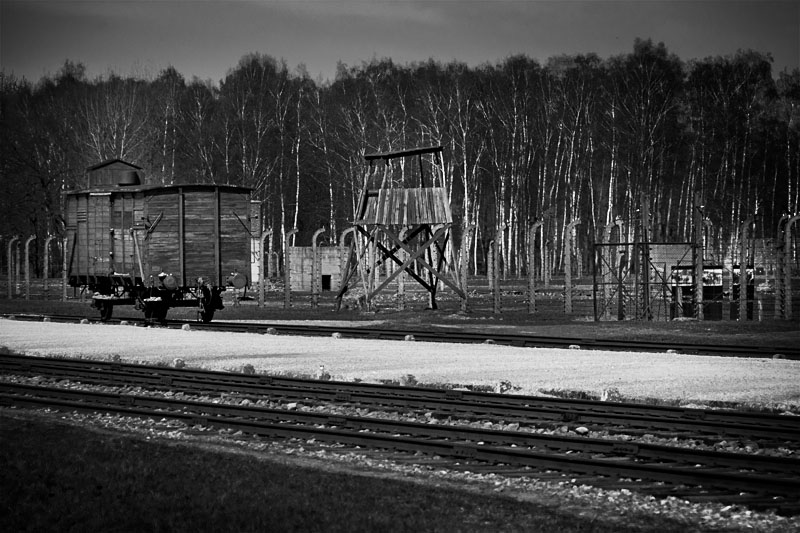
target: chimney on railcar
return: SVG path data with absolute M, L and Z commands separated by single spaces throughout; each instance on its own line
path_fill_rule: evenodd
M 120 159 L 110 159 L 91 166 L 86 169 L 86 189 L 117 187 L 136 186 L 141 185 L 144 181 L 144 173 L 142 167 L 127 162 Z

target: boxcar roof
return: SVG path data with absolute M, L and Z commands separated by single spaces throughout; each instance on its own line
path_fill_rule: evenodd
M 184 184 L 172 185 L 150 184 L 148 185 L 122 186 L 107 186 L 70 190 L 65 193 L 68 194 L 107 193 L 154 192 L 176 192 L 180 189 L 199 190 L 212 190 L 217 189 L 228 192 L 251 192 L 252 188 L 233 185 L 207 184 Z

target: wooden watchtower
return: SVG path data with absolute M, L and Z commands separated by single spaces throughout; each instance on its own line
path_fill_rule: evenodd
M 393 152 L 371 154 L 364 156 L 368 165 L 353 224 L 355 231 L 343 272 L 342 283 L 337 298 L 337 310 L 344 294 L 359 284 L 363 285 L 367 308 L 370 308 L 372 299 L 394 281 L 404 272 L 429 292 L 429 308 L 437 309 L 436 294 L 440 282 L 448 286 L 461 298 L 466 297 L 460 286 L 457 268 L 448 269 L 447 247 L 453 222 L 444 176 L 441 145 Z M 382 279 L 377 274 L 387 261 L 395 264 L 394 270 Z M 452 269 L 452 281 L 444 274 Z

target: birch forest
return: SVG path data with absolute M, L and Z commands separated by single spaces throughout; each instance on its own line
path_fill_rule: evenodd
M 555 272 L 563 268 L 564 227 L 578 217 L 576 245 L 587 251 L 618 218 L 632 241 L 644 200 L 651 217 L 652 240 L 675 242 L 693 240 L 692 217 L 695 193 L 701 194 L 712 238 L 723 254 L 735 249 L 742 219 L 755 217 L 755 237 L 773 238 L 781 215 L 800 212 L 800 70 L 773 73 L 770 55 L 746 49 L 730 56 L 683 61 L 661 44 L 637 39 L 630 53 L 605 59 L 592 54 L 553 57 L 542 63 L 522 55 L 475 67 L 436 61 L 398 65 L 390 59 L 375 59 L 357 66 L 339 65 L 335 80 L 314 81 L 302 67 L 291 67 L 279 59 L 256 53 L 243 57 L 220 82 L 185 78 L 172 67 L 150 77 L 121 76 L 112 72 L 90 80 L 82 63 L 67 61 L 59 72 L 35 82 L 0 73 L 0 237 L 36 235 L 38 243 L 63 231 L 61 192 L 83 186 L 85 168 L 115 157 L 142 167 L 150 184 L 212 183 L 247 186 L 262 204 L 264 228 L 273 228 L 276 239 L 296 226 L 296 244 L 307 246 L 314 231 L 324 226 L 329 244 L 350 224 L 365 174 L 364 154 L 442 144 L 456 238 L 465 227 L 475 225 L 470 271 L 484 273 L 487 247 L 501 225 L 507 225 L 500 248 L 504 275 L 523 275 L 527 269 L 527 241 L 532 222 L 542 221 Z

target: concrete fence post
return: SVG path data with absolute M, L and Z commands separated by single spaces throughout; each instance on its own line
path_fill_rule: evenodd
M 46 299 L 49 294 L 49 283 L 50 261 L 50 243 L 56 237 L 53 235 L 51 235 L 46 238 L 44 245 L 44 274 L 43 285 L 44 299 Z
M 19 243 L 17 244 L 15 252 L 14 271 L 15 293 L 18 297 L 22 291 L 21 288 L 22 283 L 21 272 L 22 272 L 21 265 L 21 253 Z
M 494 241 L 493 270 L 493 286 L 494 290 L 493 295 L 493 313 L 498 314 L 502 313 L 501 306 L 501 289 L 499 279 L 501 251 L 501 247 L 500 245 L 503 241 L 506 225 L 503 224 L 497 228 L 496 235 Z
M 266 279 L 271 277 L 271 260 L 272 262 L 271 251 L 272 245 L 271 238 L 274 229 L 270 228 L 264 232 L 261 238 L 260 243 L 259 279 L 259 293 L 258 306 L 263 308 L 265 301 Z M 270 238 L 270 245 L 269 243 L 270 252 L 268 257 L 265 244 L 267 238 Z M 265 261 L 266 263 L 266 271 L 265 268 Z
M 350 258 L 349 256 L 350 248 L 348 248 L 345 241 L 348 234 L 351 235 L 351 241 L 354 241 L 356 227 L 352 227 L 342 231 L 340 234 L 338 244 L 339 248 L 340 268 L 339 285 L 338 290 L 340 291 L 344 288 L 345 278 L 347 274 L 346 269 Z
M 774 317 L 777 319 L 785 318 L 784 299 L 784 252 L 785 230 L 785 224 L 791 216 L 787 214 L 783 214 L 779 220 L 777 230 L 777 237 L 775 245 L 775 265 L 773 275 L 775 288 Z
M 7 255 L 8 261 L 8 300 L 13 298 L 15 256 L 15 247 L 18 247 L 19 236 L 13 236 L 9 242 Z M 18 258 L 18 249 L 16 255 Z
M 581 223 L 580 218 L 578 218 L 568 224 L 566 228 L 564 249 L 565 257 L 565 314 L 571 314 L 573 310 L 572 299 L 572 249 L 574 237 L 573 236 L 574 228 Z
M 530 227 L 529 233 L 528 254 L 528 313 L 533 315 L 536 311 L 535 277 L 535 244 L 536 234 L 543 224 L 543 220 L 536 220 Z
M 477 225 L 470 225 L 463 231 L 461 245 L 460 262 L 459 266 L 461 273 L 461 288 L 464 294 L 461 304 L 461 311 L 465 313 L 469 311 L 468 297 L 469 255 L 472 233 L 475 229 Z
M 319 253 L 317 241 L 318 237 L 325 231 L 325 227 L 316 230 L 312 237 L 312 264 L 311 281 L 312 303 L 312 308 L 316 309 L 318 307 L 321 290 L 321 281 L 320 277 L 321 273 L 321 262 L 319 257 Z
M 495 263 L 494 259 L 495 251 L 495 245 L 494 247 L 495 240 L 490 240 L 488 244 L 487 262 L 486 266 L 487 272 L 487 278 L 488 286 L 490 290 L 494 291 L 494 282 L 495 278 L 494 271 Z
M 68 260 L 67 256 L 68 242 L 68 238 L 64 237 L 62 240 L 62 301 L 67 301 L 67 294 L 68 278 L 69 274 L 68 269 Z M 135 276 L 134 279 L 135 282 Z
M 694 292 L 695 318 L 701 321 L 705 319 L 704 280 L 703 282 L 704 270 L 704 262 L 705 250 L 704 241 L 705 227 L 703 218 L 703 204 L 701 192 L 696 192 L 694 198 L 693 222 L 694 234 L 694 263 L 693 267 L 694 273 Z
M 30 243 L 36 239 L 36 235 L 32 235 L 26 240 L 25 245 L 25 259 L 24 263 L 25 271 L 25 299 L 30 301 L 30 282 L 31 284 L 30 275 Z
M 295 228 L 285 233 L 284 246 L 285 253 L 284 260 L 284 309 L 290 309 L 292 304 L 291 299 L 291 275 L 290 260 L 289 245 L 290 237 L 299 232 L 299 229 Z
M 740 262 L 739 285 L 739 313 L 738 320 L 743 321 L 748 320 L 747 311 L 747 288 L 748 284 L 747 275 L 747 269 L 748 231 L 753 222 L 753 217 L 748 217 L 742 224 L 740 228 Z

